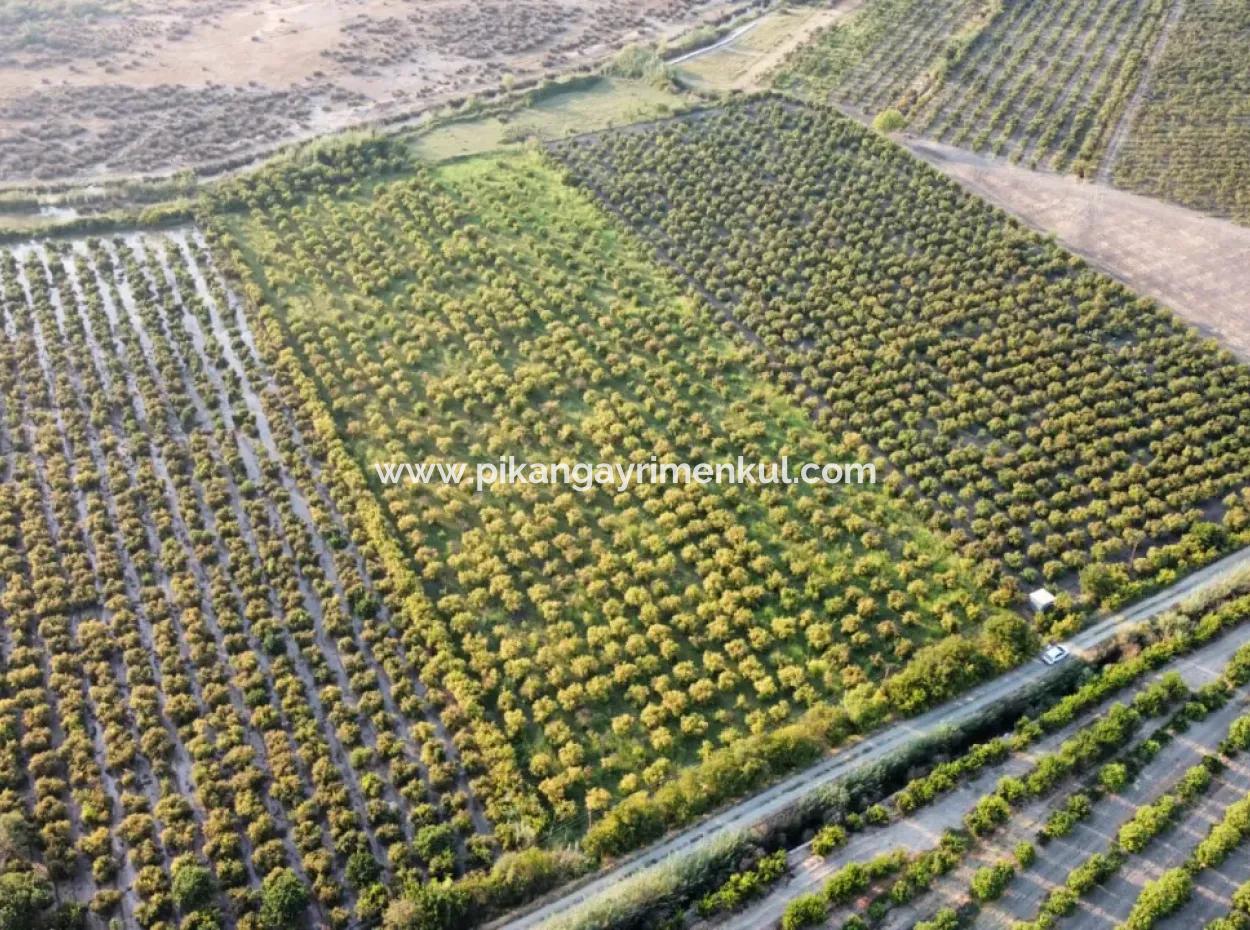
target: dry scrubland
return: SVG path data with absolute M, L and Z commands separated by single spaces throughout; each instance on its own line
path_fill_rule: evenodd
M 149 0 L 0 0 L 0 182 L 89 178 L 138 172 L 166 173 L 185 167 L 235 161 L 283 142 L 379 117 L 430 109 L 509 82 L 536 79 L 593 64 L 629 42 L 668 38 L 744 5 L 721 0 L 646 0 L 642 2 L 546 0 L 488 3 L 459 0 L 359 0 L 329 5 L 288 0 L 176 0 L 172 3 Z

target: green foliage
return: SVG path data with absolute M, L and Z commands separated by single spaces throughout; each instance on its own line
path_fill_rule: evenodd
M 1113 762 L 1105 765 L 1099 770 L 1098 780 L 1101 787 L 1110 792 L 1114 793 L 1123 789 L 1128 781 L 1128 771 L 1126 766 L 1119 762 Z
M 1053 839 L 1068 834 L 1081 819 L 1088 817 L 1092 810 L 1089 798 L 1084 794 L 1078 793 L 1069 797 L 1063 808 L 1052 813 L 1043 825 L 1041 833 L 1047 839 Z
M 290 869 L 281 868 L 275 870 L 264 879 L 261 886 L 260 915 L 261 922 L 265 930 L 293 930 L 297 927 L 310 900 L 308 889 Z
M 193 860 L 187 860 L 175 864 L 172 871 L 171 894 L 176 905 L 184 911 L 197 909 L 210 901 L 216 890 L 216 884 L 211 872 L 206 868 Z
M 839 702 L 867 685 L 868 705 L 885 710 L 891 697 L 881 679 L 897 671 L 913 694 L 897 704 L 905 711 L 940 700 L 993 668 L 971 639 L 929 647 L 947 624 L 966 626 L 971 638 L 994 612 L 943 544 L 882 489 L 817 487 L 788 489 L 645 485 L 572 494 L 560 486 L 486 489 L 377 485 L 369 539 L 411 591 L 438 590 L 436 599 L 413 593 L 408 620 L 438 644 L 432 688 L 453 695 L 462 738 L 481 748 L 491 770 L 472 783 L 504 849 L 519 848 L 550 829 L 582 840 L 581 848 L 598 860 L 619 855 L 819 757 L 854 729 Z M 664 448 L 691 461 L 802 449 L 832 461 L 848 456 L 769 375 L 757 353 L 723 334 L 706 308 L 661 276 L 646 254 L 535 153 L 467 160 L 347 186 L 338 197 L 297 187 L 246 192 L 250 214 L 221 222 L 240 238 L 223 239 L 253 273 L 267 326 L 300 347 L 289 372 L 315 397 L 336 396 L 335 412 L 316 421 L 337 434 L 340 416 L 358 424 L 344 458 L 370 461 L 403 447 L 405 457 L 473 459 L 505 442 L 533 460 L 604 460 L 637 448 Z M 420 550 L 421 579 L 392 539 L 392 524 Z M 522 558 L 504 527 L 531 532 Z M 422 833 L 417 855 L 446 855 Z M 411 413 L 396 416 L 392 395 Z
M 957 930 L 960 925 L 958 914 L 954 909 L 947 907 L 938 910 L 934 917 L 926 921 L 921 921 L 915 924 L 913 930 Z
M 1001 862 L 993 865 L 980 868 L 975 872 L 970 882 L 970 890 L 975 900 L 982 903 L 995 900 L 1001 896 L 1015 873 L 1015 866 L 1008 862 Z
M 1158 920 L 1174 912 L 1190 899 L 1193 885 L 1191 875 L 1183 868 L 1175 868 L 1165 872 L 1156 879 L 1149 881 L 1142 887 L 1137 900 L 1123 925 L 1128 930 L 1150 930 Z
M 471 899 L 465 888 L 449 880 L 414 883 L 405 888 L 402 896 L 391 903 L 383 915 L 383 930 L 455 930 L 464 926 L 471 909 Z
M 955 0 L 951 3 L 931 4 L 916 0 L 880 0 L 866 5 L 854 15 L 836 22 L 790 53 L 780 66 L 776 86 L 817 99 L 832 98 L 869 114 L 909 98 L 912 88 L 924 82 L 925 76 L 945 54 L 947 45 L 980 6 L 971 0 Z
M 39 926 L 46 910 L 51 907 L 54 899 L 51 883 L 47 879 L 27 871 L 13 871 L 0 874 L 0 930 L 28 930 Z
M 1097 164 L 1139 82 L 1169 8 L 1161 1 L 1125 5 L 1108 0 L 1057 0 L 1038 10 L 1011 3 L 998 4 L 966 33 L 966 41 L 951 41 L 936 80 L 926 87 L 908 113 L 917 129 L 958 146 L 1087 175 Z M 1100 589 L 1099 599 L 1115 600 L 1119 587 L 1115 578 L 1092 572 L 1089 580 Z
M 1036 853 L 1034 846 L 1026 841 L 1020 841 L 1014 847 L 1013 854 L 1017 864 L 1020 869 L 1026 869 L 1035 861 Z
M 1221 414 L 1175 399 L 1174 419 L 1150 418 L 1130 460 L 1114 464 L 1093 450 L 1099 441 L 1071 442 L 1073 409 L 1090 437 L 1114 435 L 1121 416 L 1133 416 L 1141 390 L 1170 391 L 1170 374 L 1196 364 L 1216 382 L 1230 425 L 1250 402 L 1250 373 L 1194 336 L 1180 321 L 974 201 L 948 179 L 835 113 L 757 99 L 695 119 L 668 121 L 644 132 L 610 133 L 557 149 L 575 179 L 597 193 L 642 235 L 656 240 L 696 283 L 767 347 L 818 404 L 820 418 L 840 434 L 851 434 L 898 470 L 897 489 L 923 510 L 933 528 L 952 535 L 1003 604 L 1019 596 L 1020 585 L 1075 576 L 1090 561 L 1121 562 L 1129 567 L 1131 594 L 1140 594 L 1218 556 L 1228 546 L 1202 517 L 1200 500 L 1210 505 L 1243 483 L 1236 465 L 1214 478 L 1161 453 L 1163 442 L 1198 442 Z M 969 678 L 986 673 L 953 625 L 925 680 L 900 674 L 887 692 L 894 706 L 915 708 Z M 1048 389 L 1029 395 L 1028 410 L 1002 407 L 985 385 L 1007 383 L 1008 371 L 1035 370 L 1023 347 L 1054 343 L 1063 342 L 1068 374 L 1034 372 Z M 1110 486 L 1113 480 L 1160 488 L 1168 518 L 1150 519 Z M 979 298 L 965 306 L 952 278 L 925 272 L 934 266 L 977 268 Z M 1056 633 L 1074 629 L 1093 600 L 1084 594 L 1052 623 Z M 906 401 L 918 380 L 938 386 L 922 417 Z M 706 185 L 686 184 L 680 167 L 693 162 L 710 166 Z M 967 342 L 956 349 L 940 335 L 954 318 Z M 1103 518 L 1074 517 L 1073 492 Z M 828 229 L 863 248 L 829 250 Z M 903 314 L 862 311 L 866 303 L 910 308 Z M 1021 347 L 998 354 L 986 347 L 997 338 Z M 1086 377 L 1098 381 L 1098 401 L 1083 391 Z M 1034 449 L 1063 445 L 1061 455 L 1036 456 Z M 907 360 L 904 375 L 880 359 Z M 1125 349 L 1142 367 L 1125 367 Z
M 906 118 L 897 108 L 891 107 L 879 112 L 874 118 L 872 122 L 874 130 L 887 134 L 901 130 L 907 126 Z
M 808 894 L 797 897 L 788 904 L 783 914 L 780 926 L 782 930 L 797 930 L 801 928 L 815 925 L 824 920 L 826 913 L 826 907 L 824 899 L 820 895 Z
M 847 835 L 843 827 L 837 824 L 829 824 L 822 827 L 811 840 L 811 850 L 813 854 L 822 857 L 827 856 L 832 852 L 846 843 Z
M 673 83 L 674 73 L 672 67 L 667 64 L 655 48 L 647 46 L 634 44 L 627 46 L 621 50 L 608 66 L 607 73 L 619 77 L 643 80 L 662 86 L 667 86 Z
M 1131 853 L 1139 852 L 1166 826 L 1170 823 L 1182 804 L 1177 797 L 1169 794 L 1161 797 L 1152 803 L 1138 808 L 1130 819 L 1122 825 L 1117 835 L 1117 841 L 1122 848 Z
M 1244 53 L 1246 37 L 1250 29 L 1250 10 L 1238 0 L 1196 0 L 1185 4 L 1180 20 L 1164 45 L 1150 80 L 1150 90 L 1132 126 L 1130 137 L 1113 169 L 1117 185 L 1250 223 L 1250 93 L 1250 66 Z
M 760 858 L 753 868 L 731 874 L 721 886 L 701 899 L 698 904 L 699 915 L 706 917 L 718 913 L 737 910 L 750 900 L 763 894 L 787 872 L 787 852 L 783 849 Z
M 369 852 L 362 850 L 354 853 L 349 857 L 346 869 L 346 877 L 353 887 L 359 889 L 364 888 L 376 881 L 381 873 L 381 866 Z M 418 850 L 427 861 L 435 855 L 436 851 L 428 850 L 422 852 Z

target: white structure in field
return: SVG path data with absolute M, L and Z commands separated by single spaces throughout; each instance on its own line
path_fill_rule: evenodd
M 1034 591 L 1029 594 L 1029 602 L 1035 614 L 1040 614 L 1044 612 L 1054 604 L 1055 600 L 1055 596 L 1046 589 L 1041 588 Z

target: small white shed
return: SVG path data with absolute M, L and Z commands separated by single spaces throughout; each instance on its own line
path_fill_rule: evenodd
M 1045 588 L 1039 588 L 1028 595 L 1030 606 L 1035 614 L 1041 614 L 1051 607 L 1055 602 L 1055 596 Z

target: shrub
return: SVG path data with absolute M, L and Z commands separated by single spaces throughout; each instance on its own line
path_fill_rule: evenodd
M 208 902 L 215 892 L 215 882 L 210 870 L 193 861 L 175 863 L 172 876 L 171 894 L 176 905 L 183 910 L 193 910 Z
M 273 871 L 262 881 L 260 917 L 262 925 L 268 930 L 288 930 L 297 926 L 301 917 L 309 902 L 309 890 L 290 869 L 281 868 Z
M 1127 783 L 1128 777 L 1128 769 L 1123 763 L 1113 762 L 1106 765 L 1100 769 L 1098 778 L 1100 786 L 1112 793 L 1120 791 Z
M 889 133 L 899 131 L 907 125 L 907 121 L 903 114 L 896 108 L 891 107 L 881 111 L 874 117 L 872 125 L 875 130 L 882 133 Z
M 811 850 L 814 855 L 826 856 L 846 843 L 847 835 L 844 828 L 836 824 L 830 824 L 821 828 L 813 838 L 811 844 Z
M 980 868 L 974 874 L 970 884 L 970 889 L 973 896 L 978 902 L 985 902 L 995 900 L 1002 894 L 1015 872 L 1013 865 L 1003 862 L 994 865 Z
M 801 928 L 815 925 L 824 920 L 827 912 L 825 901 L 819 894 L 807 894 L 799 897 L 790 902 L 785 909 L 781 922 L 781 930 L 797 930 Z

